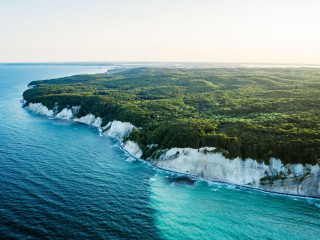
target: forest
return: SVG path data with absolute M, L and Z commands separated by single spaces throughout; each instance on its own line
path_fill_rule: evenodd
M 33 81 L 29 85 L 34 87 L 23 92 L 23 97 L 28 102 L 40 102 L 51 109 L 57 101 L 61 110 L 66 107 L 81 105 L 78 117 L 91 113 L 102 118 L 104 125 L 113 120 L 130 122 L 139 128 L 132 132 L 128 138 L 137 142 L 143 151 L 143 158 L 155 157 L 159 149 L 166 149 L 174 147 L 185 147 L 198 148 L 206 146 L 213 146 L 226 157 L 232 159 L 236 157 L 247 158 L 263 161 L 267 164 L 271 157 L 278 158 L 285 163 L 292 163 L 315 164 L 319 162 L 320 154 L 320 69 L 303 68 L 187 68 L 136 68 L 123 71 L 119 70 L 111 73 L 88 75 L 79 75 L 49 80 Z

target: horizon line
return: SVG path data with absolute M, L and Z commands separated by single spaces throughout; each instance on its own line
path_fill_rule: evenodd
M 141 64 L 150 63 L 156 64 L 157 63 L 162 63 L 181 64 L 185 63 L 188 64 L 192 63 L 195 64 L 253 64 L 274 65 L 312 65 L 317 66 L 315 65 L 320 65 L 320 63 L 303 63 L 291 62 L 293 63 L 287 62 L 236 62 L 210 61 L 30 61 L 4 62 L 0 61 L 0 64 L 68 64 L 72 63 L 81 64 L 88 64 L 86 63 L 94 64 L 96 63 L 101 64 L 105 64 L 110 63 L 108 64 L 117 63 L 137 63 Z

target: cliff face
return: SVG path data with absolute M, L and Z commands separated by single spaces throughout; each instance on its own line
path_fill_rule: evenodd
M 37 113 L 40 114 L 52 117 L 54 115 L 53 110 L 49 110 L 48 108 L 44 106 L 40 103 L 29 103 L 27 107 L 28 109 Z
M 315 165 L 289 164 L 283 165 L 281 161 L 277 159 L 270 159 L 270 164 L 258 163 L 257 161 L 250 159 L 243 160 L 239 158 L 231 160 L 227 159 L 220 153 L 215 152 L 215 148 L 211 147 L 199 148 L 201 149 L 183 148 L 174 148 L 167 150 L 159 150 L 156 160 L 151 158 L 146 160 L 163 169 L 188 174 L 207 179 L 212 180 L 231 183 L 274 192 L 307 196 L 314 197 L 320 197 L 320 169 L 319 165 Z M 39 103 L 29 103 L 25 107 L 37 113 L 52 117 L 71 120 L 100 128 L 104 135 L 114 137 L 120 140 L 123 148 L 138 159 L 142 156 L 142 152 L 137 143 L 129 140 L 122 142 L 125 137 L 129 136 L 130 132 L 137 127 L 127 122 L 114 121 L 101 128 L 102 120 L 102 119 L 91 114 L 76 119 L 75 116 L 79 110 L 80 106 L 75 106 L 69 109 L 65 108 L 61 112 L 57 113 L 57 103 L 53 111 Z
M 154 164 L 164 169 L 185 173 L 197 176 L 202 178 L 231 183 L 269 191 L 290 194 L 309 196 L 316 197 L 320 197 L 320 170 L 319 165 L 315 165 L 289 164 L 283 165 L 279 159 L 270 159 L 270 165 L 263 164 L 251 159 L 247 159 L 243 160 L 239 158 L 231 160 L 227 159 L 220 153 L 214 153 L 213 148 L 202 148 L 198 149 L 184 148 L 173 148 L 162 153 L 158 159 L 147 159 Z

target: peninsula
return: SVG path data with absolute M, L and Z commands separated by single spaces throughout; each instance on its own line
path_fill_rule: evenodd
M 104 134 L 120 139 L 124 148 L 133 155 L 151 162 L 164 169 L 185 173 L 208 179 L 237 184 L 269 191 L 314 197 L 320 197 L 320 69 L 304 68 L 190 68 L 186 69 L 172 68 L 137 68 L 124 71 L 117 70 L 105 74 L 79 75 L 50 80 L 34 81 L 29 84 L 30 88 L 23 93 L 26 107 L 38 113 L 93 125 L 100 128 Z

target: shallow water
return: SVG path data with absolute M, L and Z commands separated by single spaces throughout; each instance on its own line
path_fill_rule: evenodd
M 99 66 L 74 65 L 26 64 L 10 65 L 0 64 L 0 223 L 0 239 L 123 239 L 311 239 L 320 239 L 320 200 L 308 199 L 268 194 L 224 184 L 202 181 L 190 181 L 179 175 L 159 170 L 142 161 L 135 160 L 120 148 L 114 139 L 100 136 L 98 130 L 87 126 L 70 122 L 52 119 L 34 114 L 21 107 L 21 95 L 30 81 L 84 73 L 106 72 L 106 69 Z

